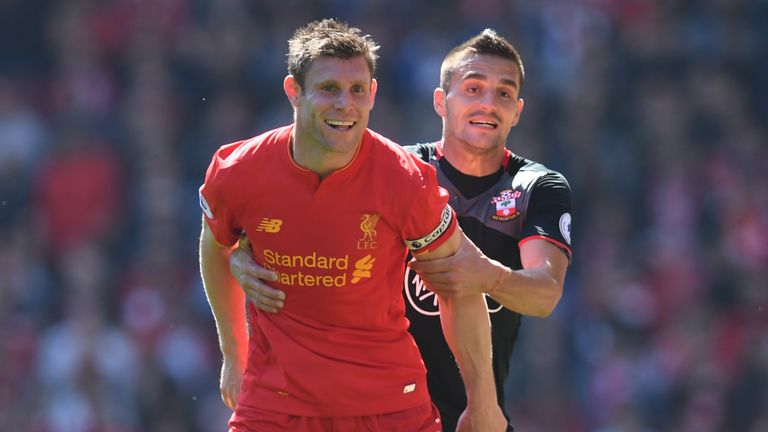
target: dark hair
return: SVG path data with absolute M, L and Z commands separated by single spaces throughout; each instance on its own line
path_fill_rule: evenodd
M 294 76 L 300 86 L 304 86 L 306 75 L 312 64 L 317 58 L 324 56 L 348 59 L 361 56 L 366 60 L 371 76 L 375 77 L 378 46 L 369 35 L 362 35 L 361 30 L 333 19 L 324 19 L 320 21 L 314 21 L 296 30 L 293 35 L 288 41 L 287 67 L 290 74 Z
M 458 61 L 465 52 L 487 55 L 496 56 L 514 61 L 519 70 L 520 76 L 520 84 L 521 89 L 524 79 L 524 66 L 520 55 L 514 46 L 507 40 L 503 37 L 498 35 L 493 29 L 485 29 L 479 34 L 466 41 L 452 49 L 446 56 L 442 62 L 440 74 L 440 87 L 447 92 L 452 76 L 459 64 Z

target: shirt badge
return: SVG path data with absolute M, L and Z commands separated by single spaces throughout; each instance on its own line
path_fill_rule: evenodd
M 519 191 L 514 191 L 511 189 L 505 189 L 491 199 L 491 204 L 495 205 L 495 214 L 490 217 L 493 219 L 499 221 L 507 221 L 515 218 L 520 214 L 516 207 L 516 200 L 521 197 L 522 193 Z
M 199 204 L 203 212 L 208 219 L 213 220 L 214 220 L 214 216 L 209 205 L 205 199 L 201 191 L 200 190 L 199 195 Z
M 360 250 L 376 249 L 378 245 L 376 240 L 377 236 L 376 226 L 380 218 L 380 214 L 363 214 L 361 218 L 361 222 L 359 227 L 362 233 L 362 237 L 357 242 L 357 249 Z
M 560 232 L 563 238 L 569 246 L 571 243 L 571 214 L 567 212 L 562 214 L 559 220 L 559 224 Z

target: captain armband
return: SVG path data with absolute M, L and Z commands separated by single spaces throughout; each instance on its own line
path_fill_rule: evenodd
M 417 252 L 425 248 L 439 238 L 442 234 L 446 232 L 451 225 L 452 217 L 452 210 L 450 206 L 446 205 L 442 212 L 440 221 L 437 227 L 431 232 L 425 236 L 414 240 L 405 240 L 406 246 L 413 252 Z

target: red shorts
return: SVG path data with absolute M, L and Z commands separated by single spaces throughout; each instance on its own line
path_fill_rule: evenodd
M 440 432 L 442 428 L 438 409 L 429 401 L 423 405 L 401 411 L 377 415 L 352 417 L 307 417 L 290 415 L 266 410 L 249 410 L 249 414 L 256 414 L 247 418 L 235 418 L 234 413 L 229 423 L 229 432 L 283 432 L 287 431 L 310 432 L 384 432 L 397 431 L 430 432 Z

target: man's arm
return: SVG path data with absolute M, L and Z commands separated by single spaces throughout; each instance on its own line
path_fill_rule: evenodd
M 207 223 L 203 220 L 199 249 L 201 274 L 206 295 L 216 322 L 220 348 L 223 354 L 223 362 L 221 374 L 220 388 L 223 399 L 227 406 L 234 410 L 242 380 L 242 376 L 245 369 L 247 358 L 248 341 L 245 312 L 245 297 L 243 291 L 228 271 L 228 261 L 232 248 L 226 247 L 217 243 Z
M 458 252 L 453 256 L 427 262 L 412 262 L 408 265 L 418 273 L 428 288 L 438 294 L 449 297 L 457 297 L 480 292 L 487 293 L 495 300 L 508 309 L 529 316 L 546 317 L 552 312 L 562 296 L 564 280 L 569 262 L 565 253 L 556 246 L 545 240 L 534 239 L 524 243 L 520 250 L 523 270 L 513 270 L 486 256 L 468 239 L 464 238 Z
M 497 265 L 501 266 L 501 276 L 498 285 L 488 294 L 495 300 L 508 309 L 530 316 L 545 317 L 551 314 L 562 296 L 565 277 L 569 262 L 565 253 L 556 246 L 545 240 L 535 239 L 525 243 L 520 247 L 521 260 L 523 269 L 514 271 L 494 261 Z
M 502 431 L 506 429 L 506 421 L 498 405 L 491 361 L 491 347 L 490 322 L 486 303 L 482 294 L 479 291 L 458 297 L 444 296 L 438 293 L 441 323 L 446 341 L 454 354 L 462 376 L 467 394 L 468 406 L 459 422 L 458 431 Z M 448 240 L 433 251 L 413 255 L 418 262 L 427 262 L 431 260 L 448 257 L 454 254 L 465 237 L 461 229 L 456 229 Z

